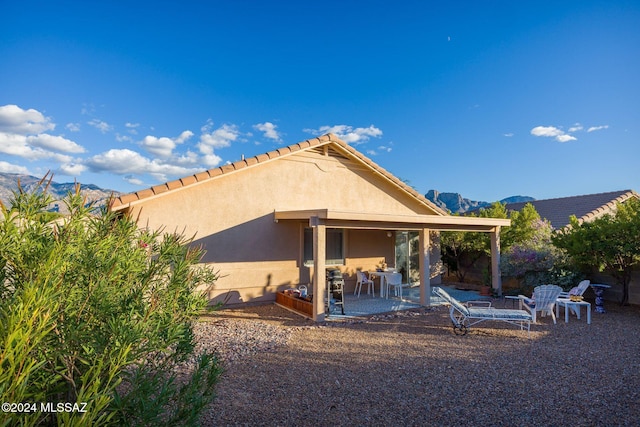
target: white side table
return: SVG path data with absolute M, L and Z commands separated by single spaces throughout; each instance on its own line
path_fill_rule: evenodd
M 580 306 L 587 306 L 587 323 L 591 325 L 591 304 L 586 301 L 573 301 L 567 298 L 559 298 L 556 302 L 556 317 L 559 317 L 559 307 L 563 306 L 565 310 L 565 322 L 568 323 L 569 321 L 569 312 L 571 308 L 576 311 L 577 317 L 580 320 Z

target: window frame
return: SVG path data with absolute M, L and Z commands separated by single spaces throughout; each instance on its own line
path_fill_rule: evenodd
M 341 228 L 326 228 L 325 266 L 345 266 L 345 234 L 346 236 L 345 229 Z M 302 261 L 303 265 L 308 267 L 314 265 L 313 252 L 313 227 L 303 227 L 302 234 Z M 339 242 L 331 241 L 337 238 L 341 239 Z M 331 250 L 335 250 L 334 254 L 329 254 Z

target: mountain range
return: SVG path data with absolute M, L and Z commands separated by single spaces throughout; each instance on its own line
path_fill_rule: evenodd
M 461 193 L 441 192 L 434 190 L 429 190 L 424 196 L 438 206 L 453 213 L 463 213 L 489 206 L 494 202 L 479 201 L 475 201 L 462 197 Z M 534 198 L 527 196 L 511 196 L 498 201 L 504 204 L 534 201 Z
M 5 173 L 0 173 L 0 200 L 3 204 L 8 205 L 14 191 L 18 190 L 18 181 L 23 190 L 28 191 L 39 185 L 37 184 L 43 179 L 29 175 Z M 49 205 L 49 210 L 62 213 L 67 213 L 66 206 L 61 202 L 68 193 L 75 191 L 75 183 L 58 183 L 52 181 L 48 187 L 47 191 L 52 197 L 54 201 Z M 123 193 L 114 190 L 104 189 L 92 184 L 81 184 L 80 189 L 81 193 L 87 198 L 87 203 L 92 202 L 96 208 L 104 205 L 112 195 L 117 196 Z

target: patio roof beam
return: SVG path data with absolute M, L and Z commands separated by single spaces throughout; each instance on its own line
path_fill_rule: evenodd
M 510 219 L 484 218 L 470 217 L 423 215 L 404 215 L 371 213 L 351 211 L 338 211 L 326 209 L 315 209 L 317 210 L 274 211 L 274 221 L 289 220 L 309 221 L 314 217 L 323 220 L 328 227 L 345 228 L 403 230 L 418 231 L 427 228 L 437 231 L 461 231 L 494 232 L 496 228 L 510 225 Z

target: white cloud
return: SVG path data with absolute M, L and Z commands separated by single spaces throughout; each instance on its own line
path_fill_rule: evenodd
M 278 125 L 268 122 L 260 123 L 253 126 L 253 128 L 259 131 L 263 132 L 263 136 L 273 140 L 279 142 L 281 141 L 281 137 L 279 133 L 276 129 Z
M 563 134 L 555 137 L 556 140 L 560 142 L 566 142 L 570 141 L 577 140 L 575 137 L 567 134 Z
M 97 129 L 102 133 L 104 134 L 108 132 L 112 129 L 112 126 L 105 122 L 98 119 L 93 119 L 88 122 L 87 123 L 91 126 Z
M 133 185 L 143 185 L 144 183 L 143 181 L 136 177 L 132 175 L 127 175 L 123 177 L 124 180 Z
M 315 135 L 321 135 L 329 133 L 332 133 L 347 143 L 356 145 L 367 141 L 372 137 L 380 137 L 384 133 L 379 129 L 372 125 L 366 128 L 354 128 L 348 125 L 335 125 L 333 126 L 321 126 L 318 130 L 310 129 L 304 129 L 304 131 Z
M 201 128 L 202 132 L 198 146 L 202 154 L 211 155 L 215 149 L 222 148 L 230 146 L 232 142 L 236 141 L 240 135 L 240 133 L 236 125 L 232 125 L 224 124 L 217 129 L 213 130 L 213 122 L 210 118 L 205 125 Z
M 0 132 L 0 153 L 3 153 L 20 157 L 33 161 L 36 160 L 51 159 L 61 163 L 63 163 L 71 161 L 71 157 L 67 155 L 57 153 L 42 149 L 41 147 L 31 145 L 29 141 L 30 139 L 39 137 L 46 134 L 38 135 L 37 137 L 33 137 L 10 133 L 6 133 Z
M 64 164 L 60 166 L 59 171 L 59 173 L 70 176 L 75 176 L 79 175 L 84 171 L 86 170 L 86 166 L 83 165 L 78 163 L 67 163 L 69 164 Z
M 0 172 L 5 173 L 27 174 L 31 174 L 30 173 L 27 168 L 19 165 L 15 165 L 4 161 L 0 161 Z
M 381 153 L 388 153 L 392 152 L 393 148 L 392 147 L 393 143 L 391 142 L 389 146 L 383 145 L 378 146 L 376 150 L 372 149 L 366 150 L 366 153 L 371 156 L 376 156 Z
M 207 167 L 212 168 L 217 167 L 222 161 L 221 157 L 218 156 L 212 153 L 213 154 L 207 154 L 202 156 L 201 160 Z
M 122 175 L 136 175 L 148 173 L 152 175 L 160 181 L 165 181 L 167 176 L 186 176 L 200 171 L 200 168 L 188 168 L 164 162 L 159 159 L 149 159 L 134 151 L 127 149 L 112 149 L 108 151 L 91 157 L 84 162 L 92 171 L 99 172 L 109 172 Z
M 21 135 L 38 134 L 55 128 L 55 125 L 50 118 L 46 117 L 41 113 L 34 109 L 22 110 L 18 105 L 8 105 L 0 106 L 0 131 L 9 133 L 13 133 Z
M 128 122 L 124 124 L 127 129 L 127 132 L 133 135 L 137 135 L 138 133 L 138 132 L 137 128 L 140 126 L 139 123 L 130 123 Z
M 537 126 L 531 130 L 531 134 L 535 136 L 549 137 L 553 137 L 564 134 L 565 133 L 561 130 L 555 127 L 551 126 Z
M 600 130 L 604 129 L 608 129 L 609 126 L 607 125 L 603 125 L 599 126 L 596 126 L 588 128 L 587 132 L 591 132 Z
M 119 133 L 116 133 L 115 137 L 116 141 L 121 142 L 126 142 L 133 143 L 134 141 L 132 137 L 127 135 L 123 135 Z
M 73 141 L 67 139 L 60 136 L 55 136 L 47 134 L 41 134 L 33 136 L 29 136 L 25 139 L 30 146 L 37 147 L 54 151 L 58 151 L 68 153 L 80 153 L 85 152 L 84 148 Z
M 193 132 L 189 130 L 185 130 L 175 139 L 176 143 L 181 144 L 183 143 L 192 137 L 194 134 Z
M 156 156 L 163 158 L 169 158 L 172 154 L 176 144 L 173 140 L 167 137 L 163 137 L 159 138 L 152 136 L 148 135 L 142 140 L 141 145 L 146 151 Z
M 504 134 L 503 135 L 503 136 L 508 137 L 513 137 L 514 135 L 514 133 L 506 133 Z
M 576 123 L 569 128 L 567 132 L 565 132 L 560 128 L 552 126 L 537 126 L 531 130 L 531 134 L 535 136 L 548 137 L 552 137 L 560 142 L 574 141 L 578 139 L 571 134 L 585 130 L 581 123 Z M 585 132 L 591 132 L 609 128 L 608 124 L 599 126 L 593 126 L 588 128 Z
M 551 137 L 555 138 L 558 142 L 566 142 L 578 139 L 566 133 L 562 129 L 552 126 L 537 126 L 531 130 L 531 134 L 535 136 L 542 137 Z
M 76 132 L 80 131 L 80 127 L 81 128 L 79 123 L 67 123 L 69 124 L 65 125 L 65 128 L 72 132 Z
M 187 130 L 182 132 L 177 138 L 162 137 L 158 138 L 150 135 L 148 135 L 141 141 L 140 145 L 148 152 L 164 159 L 170 159 L 174 154 L 174 150 L 178 145 L 183 143 L 193 135 L 193 132 Z

